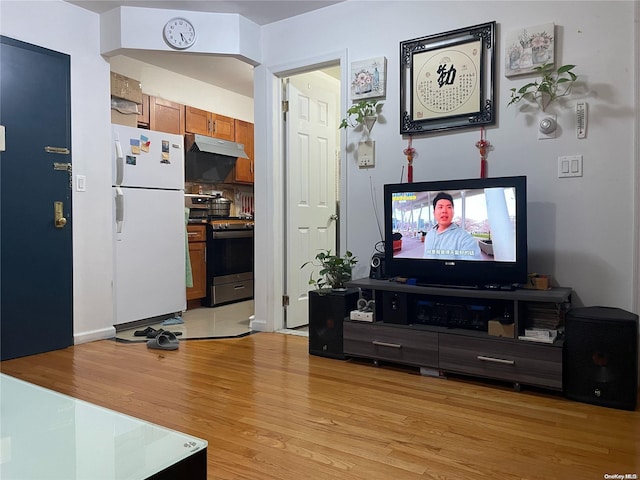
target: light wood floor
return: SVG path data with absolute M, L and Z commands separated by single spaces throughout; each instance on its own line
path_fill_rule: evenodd
M 236 339 L 182 341 L 178 351 L 148 350 L 145 344 L 123 344 L 107 339 L 61 350 L 0 363 L 1 372 L 130 415 L 208 440 L 208 479 L 315 480 L 319 479 L 370 480 L 452 479 L 495 480 L 604 479 L 608 475 L 640 474 L 640 414 L 569 401 L 557 394 L 527 390 L 518 393 L 503 384 L 423 377 L 408 369 L 377 367 L 365 362 L 343 361 L 308 355 L 306 337 L 273 333 L 259 333 Z

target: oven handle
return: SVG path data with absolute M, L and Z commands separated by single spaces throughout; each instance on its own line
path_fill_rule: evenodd
M 242 238 L 250 238 L 254 237 L 254 230 L 235 230 L 231 231 L 212 231 L 212 239 L 221 239 Z

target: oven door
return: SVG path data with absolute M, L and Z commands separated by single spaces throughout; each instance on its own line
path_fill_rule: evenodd
M 214 306 L 253 298 L 254 234 L 253 230 L 236 230 L 224 231 L 210 230 L 207 240 L 207 296 L 205 301 L 208 306 Z

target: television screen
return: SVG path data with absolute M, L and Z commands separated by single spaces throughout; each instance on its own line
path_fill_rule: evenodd
M 391 240 L 386 242 L 386 269 L 389 274 L 414 278 L 425 283 L 469 286 L 520 283 L 526 282 L 527 264 L 526 227 L 526 177 L 502 177 L 500 178 L 470 179 L 385 185 L 385 238 Z

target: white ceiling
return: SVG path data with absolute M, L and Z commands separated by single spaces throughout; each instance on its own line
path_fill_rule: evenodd
M 217 13 L 237 13 L 259 25 L 264 25 L 322 8 L 344 1 L 288 0 L 283 1 L 263 0 L 245 0 L 233 1 L 211 0 L 162 0 L 158 1 L 134 0 L 65 0 L 69 3 L 97 13 L 102 13 L 121 6 Z M 253 98 L 253 66 L 231 57 L 192 53 L 136 50 L 127 52 L 126 56 L 171 71 Z

